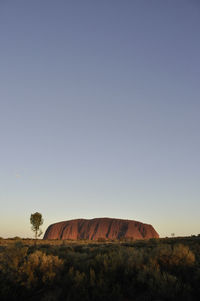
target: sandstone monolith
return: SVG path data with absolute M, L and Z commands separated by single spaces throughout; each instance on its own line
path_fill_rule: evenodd
M 110 240 L 129 239 L 140 239 L 159 238 L 158 234 L 155 230 L 152 225 L 132 220 L 127 220 L 111 218 L 96 218 L 92 219 L 78 219 L 66 221 L 55 223 L 49 226 L 45 232 L 44 239 L 59 239 L 63 240 L 67 239 L 74 240 L 78 240 L 82 239 L 89 240 L 94 240 L 103 239 Z

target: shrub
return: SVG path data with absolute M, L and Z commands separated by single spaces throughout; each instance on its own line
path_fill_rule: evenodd
M 51 255 L 47 255 L 44 253 L 40 251 L 35 251 L 35 252 L 29 255 L 25 260 L 19 271 L 21 282 L 24 286 L 29 288 L 35 286 L 42 286 L 46 284 L 51 285 L 51 284 L 56 276 L 61 270 L 63 263 L 63 261 L 56 256 Z
M 34 289 L 38 289 L 52 284 L 53 280 L 59 275 L 62 269 L 63 261 L 56 256 L 51 255 L 47 255 L 41 251 L 37 251 L 29 254 L 27 247 L 16 246 L 14 247 L 10 247 L 7 251 L 0 254 L 0 281 L 2 278 L 5 285 L 3 286 L 7 287 L 14 288 L 19 291 L 24 291 L 19 288 L 24 286 L 25 290 Z
M 165 245 L 159 246 L 156 250 L 156 256 L 158 261 L 161 266 L 166 266 L 170 267 L 175 266 L 185 266 L 192 265 L 195 261 L 195 256 L 192 251 L 190 251 L 189 247 L 181 244 L 177 244 L 179 245 L 169 246 L 171 245 Z
M 106 242 L 106 239 L 102 237 L 100 237 L 96 240 L 99 242 Z

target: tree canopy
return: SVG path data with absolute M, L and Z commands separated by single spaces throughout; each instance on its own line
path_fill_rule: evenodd
M 40 227 L 43 223 L 44 219 L 43 221 L 42 214 L 38 212 L 33 213 L 35 214 L 31 214 L 30 221 L 31 225 L 32 223 L 32 229 L 34 233 L 35 231 L 35 239 L 36 239 L 43 233 L 41 229 L 40 228 Z

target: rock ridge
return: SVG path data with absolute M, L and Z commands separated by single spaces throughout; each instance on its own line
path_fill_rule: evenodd
M 44 239 L 59 239 L 63 240 L 67 239 L 74 240 L 78 240 L 83 239 L 88 240 L 109 239 L 118 240 L 123 238 L 130 239 L 140 239 L 159 238 L 158 234 L 155 230 L 152 225 L 143 223 L 138 221 L 103 217 L 105 218 L 83 219 L 77 219 L 65 221 L 60 222 L 52 224 L 48 227 L 44 235 Z

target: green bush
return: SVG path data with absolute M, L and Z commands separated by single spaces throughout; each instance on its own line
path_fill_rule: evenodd
M 1 301 L 16 300 L 33 300 L 53 301 L 58 300 L 62 301 L 67 300 L 80 301 L 123 301 L 160 300 L 164 301 L 187 300 L 200 300 L 200 291 L 199 287 L 200 275 L 200 240 L 190 237 L 190 239 L 184 238 L 180 242 L 175 238 L 156 240 L 127 242 L 123 243 L 78 243 L 51 245 L 47 243 L 35 246 L 21 241 L 14 241 L 10 246 L 0 246 L 0 279 Z
M 167 245 L 162 245 L 158 247 L 155 251 L 155 255 L 158 261 L 158 263 L 162 266 L 172 267 L 181 266 L 189 266 L 195 263 L 195 256 L 192 251 L 190 251 L 189 247 L 181 244 L 178 244 L 173 246 Z
M 46 254 L 38 250 L 33 253 L 29 253 L 29 249 L 26 247 L 21 247 L 21 245 L 16 245 L 9 248 L 4 252 L 0 254 L 0 283 L 4 288 L 4 292 L 9 295 L 10 294 L 9 289 L 15 290 L 16 296 L 10 296 L 11 300 L 19 294 L 29 290 L 38 290 L 47 286 L 52 285 L 54 280 L 58 276 L 62 269 L 63 261 L 56 256 Z

